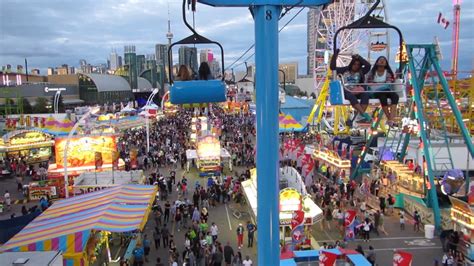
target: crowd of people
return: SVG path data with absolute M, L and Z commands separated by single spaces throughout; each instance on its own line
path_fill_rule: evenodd
M 169 256 L 167 260 L 160 258 L 155 265 L 185 265 L 223 265 L 252 265 L 251 257 L 242 255 L 244 237 L 248 242 L 248 246 L 252 248 L 256 225 L 248 221 L 245 226 L 240 225 L 236 230 L 235 246 L 230 244 L 235 242 L 219 238 L 219 229 L 216 223 L 208 219 L 212 210 L 220 205 L 232 202 L 241 203 L 244 199 L 241 188 L 241 181 L 250 177 L 249 168 L 254 167 L 253 154 L 253 141 L 255 137 L 254 116 L 248 113 L 240 112 L 227 112 L 216 105 L 211 108 L 190 110 L 180 109 L 176 115 L 163 117 L 151 125 L 150 132 L 150 151 L 146 152 L 146 129 L 132 129 L 126 132 L 119 141 L 119 150 L 129 168 L 143 169 L 149 174 L 146 183 L 158 186 L 158 192 L 152 213 L 153 229 L 149 236 L 144 236 L 143 245 L 135 253 L 136 263 L 139 265 L 146 260 L 150 251 L 149 246 L 154 243 L 155 250 L 167 249 Z M 210 123 L 218 122 L 214 126 L 221 125 L 221 133 L 219 137 L 223 147 L 229 150 L 234 165 L 242 169 L 240 173 L 236 170 L 224 177 L 218 177 L 212 176 L 194 181 L 184 169 L 187 161 L 186 150 L 195 148 L 190 140 L 191 119 L 194 115 L 206 115 Z M 137 153 L 136 166 L 131 165 L 130 153 L 134 148 Z M 184 239 L 178 239 L 178 232 L 184 232 Z

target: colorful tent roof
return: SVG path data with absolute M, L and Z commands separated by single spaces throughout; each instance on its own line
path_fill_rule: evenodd
M 49 134 L 58 136 L 59 135 L 67 135 L 71 131 L 74 126 L 74 122 L 67 118 L 66 118 L 61 121 L 56 120 L 51 116 L 46 120 L 45 125 L 43 128 L 37 128 L 37 129 Z
M 121 185 L 56 202 L 5 244 L 0 247 L 0 251 L 38 251 L 61 250 L 66 253 L 74 253 L 81 252 L 86 244 L 91 230 L 100 230 L 112 232 L 127 232 L 143 228 L 150 207 L 156 192 L 155 186 L 137 185 Z
M 302 125 L 297 122 L 290 114 L 286 115 L 282 113 L 280 113 L 279 116 L 279 131 L 282 132 L 289 132 L 294 131 L 299 132 L 303 130 L 304 129 Z

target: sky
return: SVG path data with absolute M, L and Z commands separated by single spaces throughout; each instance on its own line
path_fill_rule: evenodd
M 169 17 L 175 42 L 191 34 L 181 21 L 181 1 L 177 0 L 32 0 L 0 0 L 0 66 L 10 64 L 15 68 L 19 64 L 24 65 L 24 58 L 28 58 L 28 69 L 39 68 L 44 72 L 46 68 L 66 64 L 77 67 L 81 58 L 92 64 L 106 63 L 108 56 L 113 48 L 122 55 L 124 45 L 136 45 L 137 54 L 154 54 L 154 44 L 166 43 L 167 21 Z M 389 22 L 401 29 L 407 43 L 431 43 L 435 34 L 439 38 L 443 56 L 442 67 L 449 70 L 451 57 L 451 27 L 445 29 L 436 23 L 439 11 L 443 13 L 453 25 L 452 0 L 417 0 L 386 0 Z M 195 23 L 197 31 L 208 38 L 219 42 L 224 46 L 226 66 L 233 62 L 254 43 L 254 26 L 252 17 L 247 8 L 217 8 L 198 4 L 195 16 Z M 306 74 L 307 38 L 307 28 L 306 24 L 308 8 L 306 8 L 279 34 L 280 63 L 298 61 L 300 74 Z M 474 41 L 474 0 L 464 0 L 461 6 L 461 21 L 459 71 L 469 71 L 473 69 Z M 295 8 L 280 20 L 280 28 L 298 12 L 299 8 Z M 192 12 L 187 13 L 192 21 Z M 244 58 L 253 53 L 252 49 Z M 254 62 L 252 57 L 248 63 Z

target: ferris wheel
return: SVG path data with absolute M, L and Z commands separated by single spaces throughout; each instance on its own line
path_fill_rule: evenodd
M 375 0 L 341 0 L 335 1 L 324 9 L 314 9 L 309 12 L 309 29 L 310 37 L 309 49 L 313 51 L 313 55 L 309 62 L 309 68 L 313 70 L 313 74 L 316 92 L 319 92 L 325 80 L 329 66 L 329 56 L 332 52 L 334 35 L 338 28 L 347 25 L 365 15 L 370 8 L 375 2 Z M 370 62 L 378 54 L 384 53 L 387 58 L 389 57 L 389 36 L 386 30 L 373 32 L 358 30 L 347 30 L 340 33 L 337 46 L 341 48 L 337 63 L 338 66 L 348 65 L 353 54 L 358 53 L 366 57 Z M 375 16 L 379 19 L 387 22 L 387 15 L 385 1 L 383 0 L 374 12 Z

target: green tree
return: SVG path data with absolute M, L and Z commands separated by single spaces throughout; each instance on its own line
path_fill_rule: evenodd
M 65 108 L 62 95 L 60 95 L 58 101 L 58 111 L 59 113 L 63 113 L 65 112 Z
M 315 99 L 317 98 L 316 94 L 313 92 L 312 92 L 310 96 Z
M 42 97 L 38 97 L 36 100 L 36 104 L 35 104 L 33 109 L 34 113 L 49 113 L 50 111 L 50 109 L 48 107 L 49 102 L 48 101 L 46 98 Z
M 33 112 L 33 108 L 31 104 L 28 100 L 29 99 L 23 98 L 20 99 L 23 111 L 23 113 L 28 114 L 34 113 Z

